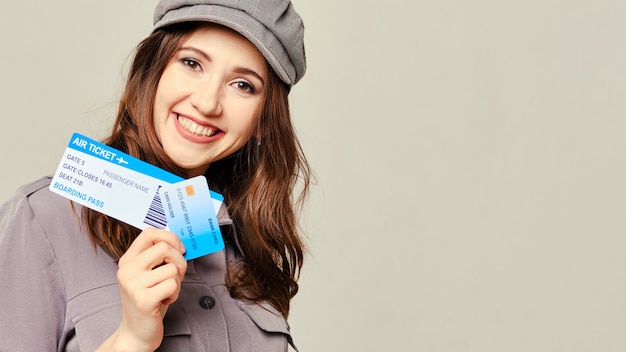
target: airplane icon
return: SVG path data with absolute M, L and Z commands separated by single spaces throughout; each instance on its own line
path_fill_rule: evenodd
M 127 164 L 129 163 L 122 158 L 123 157 L 119 157 L 117 158 L 118 164 Z

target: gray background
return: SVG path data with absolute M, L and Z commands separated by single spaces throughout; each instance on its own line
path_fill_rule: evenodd
M 451 1 L 296 0 L 296 7 L 305 20 L 309 72 L 292 92 L 292 111 L 301 139 L 318 179 L 302 221 L 310 251 L 289 321 L 300 351 L 623 351 L 626 347 L 626 218 L 625 155 L 626 1 Z M 4 0 L 0 16 L 0 103 L 5 118 L 0 133 L 1 199 L 6 199 L 19 185 L 53 171 L 73 130 L 99 139 L 110 125 L 133 46 L 150 31 L 154 1 Z

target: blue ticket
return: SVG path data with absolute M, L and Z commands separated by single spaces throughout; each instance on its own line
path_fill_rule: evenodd
M 142 230 L 149 226 L 169 230 L 178 235 L 189 250 L 184 257 L 188 260 L 223 249 L 223 243 L 216 216 L 224 199 L 221 195 L 208 189 L 208 185 L 204 176 L 198 176 L 190 181 L 75 132 L 71 138 L 50 184 L 51 191 L 87 207 L 98 211 Z M 190 185 L 196 190 L 196 196 L 185 201 L 185 209 L 169 203 L 164 207 L 161 187 L 170 194 L 180 187 L 184 188 Z M 178 220 L 187 216 L 194 234 L 192 238 L 187 227 L 181 227 Z M 218 243 L 210 245 L 208 241 L 198 240 L 204 236 L 216 237 Z M 168 205 L 175 216 L 170 216 Z M 170 226 L 170 221 L 174 223 L 175 227 Z M 207 219 L 211 219 L 207 227 Z M 195 241 L 189 243 L 190 238 Z

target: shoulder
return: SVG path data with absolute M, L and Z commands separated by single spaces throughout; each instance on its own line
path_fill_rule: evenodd
M 54 203 L 59 201 L 61 197 L 57 196 L 48 189 L 51 181 L 51 177 L 42 177 L 42 178 L 24 185 L 17 189 L 15 193 L 2 205 L 2 210 L 5 211 L 9 209 L 15 209 L 16 207 L 20 207 L 33 205 L 37 206 L 43 203 Z
M 49 187 L 51 181 L 51 177 L 43 177 L 19 188 L 0 208 L 0 224 L 30 221 L 43 222 L 47 222 L 51 219 L 56 218 L 63 218 L 63 223 L 72 217 L 72 209 L 68 200 L 50 191 Z
M 42 177 L 42 178 L 24 185 L 17 189 L 11 197 L 3 204 L 3 208 L 7 208 L 7 205 L 18 204 L 24 201 L 32 195 L 40 191 L 49 187 L 51 181 L 51 177 Z
M 69 235 L 80 231 L 79 219 L 80 207 L 72 204 L 69 200 L 50 191 L 49 186 L 51 181 L 51 177 L 44 177 L 19 188 L 0 208 L 0 241 L 5 243 L 17 241 L 21 243 L 34 242 L 44 245 L 45 241 L 52 251 L 55 243 L 60 244 L 67 242 L 76 244 L 76 236 Z
M 6 226 L 7 223 L 12 223 L 27 217 L 32 217 L 33 213 L 30 203 L 30 198 L 34 196 L 36 199 L 36 194 L 47 188 L 50 183 L 50 178 L 45 177 L 27 184 L 21 187 L 5 202 L 0 207 L 0 224 Z
M 0 304 L 3 308 L 3 317 L 12 317 L 0 319 L 0 350 L 43 350 L 58 343 L 57 332 L 62 329 L 66 297 L 59 265 L 53 248 L 36 216 L 30 203 L 31 199 L 44 190 L 49 180 L 41 179 L 19 188 L 13 196 L 0 207 L 0 265 L 9 270 L 0 270 L 0 281 L 4 285 L 0 293 Z M 30 331 L 37 334 L 37 339 L 28 338 L 23 331 Z
M 35 211 L 41 210 L 41 207 L 45 207 L 48 212 L 54 209 L 59 209 L 56 207 L 63 205 L 67 206 L 71 203 L 67 199 L 56 194 L 50 190 L 51 178 L 49 177 L 42 177 L 40 179 L 23 186 L 17 192 L 17 196 L 25 197 L 31 207 Z

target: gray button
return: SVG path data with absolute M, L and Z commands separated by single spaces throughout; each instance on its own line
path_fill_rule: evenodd
M 200 298 L 199 303 L 202 308 L 208 310 L 212 309 L 215 305 L 216 304 L 215 299 L 209 296 L 204 296 Z

